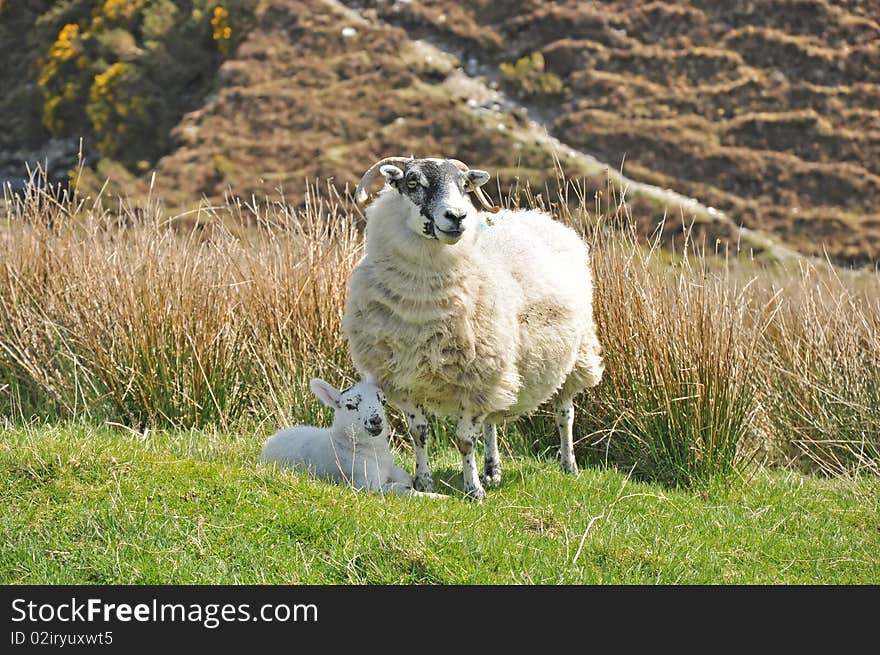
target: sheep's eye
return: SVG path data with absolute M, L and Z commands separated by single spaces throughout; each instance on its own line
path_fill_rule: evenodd
M 419 185 L 418 181 L 414 178 L 407 181 L 407 187 L 410 189 L 414 189 Z

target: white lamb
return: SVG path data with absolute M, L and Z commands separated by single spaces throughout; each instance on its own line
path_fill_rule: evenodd
M 561 442 L 561 465 L 566 472 L 578 473 L 573 450 L 573 397 L 601 380 L 603 365 L 592 310 L 592 284 L 587 246 L 575 231 L 539 211 L 513 211 L 492 209 L 478 188 L 490 179 L 486 171 L 471 169 L 457 160 L 388 158 L 373 165 L 363 177 L 356 196 L 363 203 L 372 180 L 379 171 L 388 184 L 367 210 L 365 255 L 352 273 L 343 325 L 355 366 L 369 379 L 374 379 L 406 414 L 416 453 L 415 489 L 433 488 L 427 457 L 428 426 L 425 411 L 457 418 L 456 444 L 462 454 L 465 494 L 475 500 L 485 496 L 475 461 L 474 446 L 482 430 L 485 442 L 485 484 L 499 484 L 502 469 L 497 447 L 496 422 L 532 411 L 546 401 L 553 404 Z M 473 190 L 492 216 L 477 211 L 465 194 Z
M 335 412 L 332 427 L 298 426 L 280 430 L 268 439 L 261 450 L 261 462 L 267 464 L 274 463 L 283 467 L 305 470 L 318 477 L 345 484 L 356 488 L 408 496 L 427 496 L 445 498 L 439 494 L 428 494 L 413 490 L 411 477 L 405 470 L 395 465 L 388 444 L 388 426 L 384 408 L 385 396 L 377 385 L 369 382 L 361 382 L 341 391 L 321 379 L 311 379 L 310 387 L 317 398 Z

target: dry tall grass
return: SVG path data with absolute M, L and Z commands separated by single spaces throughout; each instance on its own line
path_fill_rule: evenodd
M 761 379 L 765 389 L 762 395 L 763 412 L 770 431 L 786 458 L 810 468 L 816 468 L 827 474 L 861 470 L 880 475 L 880 285 L 876 276 L 858 281 L 846 281 L 834 274 L 803 266 L 786 278 L 773 280 L 771 284 L 779 290 L 779 310 L 761 346 L 768 367 Z
M 178 427 L 228 422 L 246 415 L 287 415 L 309 375 L 324 374 L 337 378 L 348 371 L 339 325 L 347 277 L 361 246 L 351 215 L 342 212 L 332 191 L 322 199 L 311 193 L 315 204 L 298 214 L 282 203 L 248 207 L 234 201 L 220 208 L 204 207 L 200 216 L 166 218 L 156 203 L 138 211 L 122 206 L 112 210 L 66 198 L 53 202 L 51 195 L 32 186 L 24 198 L 9 201 L 0 247 L 0 368 L 7 410 L 14 406 L 19 417 L 48 412 L 58 415 L 83 415 L 142 428 L 153 423 Z M 250 225 L 234 234 L 227 226 Z
M 316 408 L 308 398 L 307 379 L 318 374 L 339 381 L 354 375 L 339 328 L 348 275 L 360 254 L 359 214 L 331 188 L 310 190 L 304 209 L 295 211 L 283 201 L 245 204 L 232 198 L 224 206 L 203 208 L 200 216 L 166 217 L 158 202 L 138 209 L 55 195 L 34 184 L 23 198 L 7 197 L 0 232 L 0 411 L 15 420 L 71 416 L 120 423 L 139 429 L 156 424 L 176 427 L 312 420 Z M 803 464 L 828 474 L 880 471 L 880 282 L 866 277 L 856 284 L 810 267 L 789 271 L 705 254 L 690 246 L 672 257 L 622 231 L 609 229 L 601 215 L 584 200 L 576 211 L 560 210 L 560 218 L 583 226 L 592 244 L 597 316 L 607 367 L 602 385 L 581 399 L 580 448 L 585 456 L 635 467 L 641 475 L 673 484 L 691 484 L 734 472 L 752 460 Z M 555 441 L 551 434 L 529 436 L 531 446 Z

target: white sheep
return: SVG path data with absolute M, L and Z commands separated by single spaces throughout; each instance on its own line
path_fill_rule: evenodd
M 553 404 L 561 441 L 560 456 L 564 471 L 578 473 L 573 450 L 573 398 L 580 392 L 599 383 L 604 369 L 592 311 L 592 283 L 587 246 L 575 231 L 542 212 L 493 209 L 478 188 L 489 180 L 488 172 L 469 168 L 457 160 L 388 158 L 374 164 L 363 176 L 356 195 L 362 203 L 378 170 L 388 184 L 367 210 L 365 254 L 351 275 L 343 326 L 355 366 L 366 376 L 377 381 L 393 403 L 405 411 L 416 454 L 415 489 L 433 489 L 427 456 L 428 426 L 424 412 L 457 417 L 456 443 L 462 455 L 465 495 L 476 500 L 486 496 L 476 466 L 474 446 L 482 430 L 485 442 L 484 482 L 488 485 L 500 484 L 501 464 L 497 447 L 496 422 L 530 412 L 547 401 Z M 473 190 L 492 216 L 477 211 L 466 196 Z
M 345 484 L 354 488 L 408 496 L 427 496 L 443 498 L 441 494 L 429 494 L 413 490 L 411 477 L 405 470 L 395 465 L 388 444 L 388 425 L 384 409 L 385 396 L 375 383 L 362 382 L 340 391 L 325 381 L 316 378 L 311 380 L 310 388 L 319 400 L 334 411 L 333 427 L 327 428 L 301 425 L 281 430 L 272 435 L 263 445 L 260 461 L 265 464 L 274 463 L 282 467 L 305 470 L 317 477 Z

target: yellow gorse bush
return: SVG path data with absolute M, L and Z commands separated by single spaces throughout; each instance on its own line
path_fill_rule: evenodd
M 66 105 L 74 105 L 83 94 L 82 78 L 79 72 L 88 68 L 91 62 L 84 52 L 83 40 L 79 25 L 69 22 L 60 31 L 55 41 L 50 47 L 39 77 L 38 82 L 45 99 L 43 123 L 53 133 L 62 132 L 67 126 L 69 119 Z
M 146 99 L 136 95 L 127 98 L 121 92 L 122 85 L 126 82 L 130 66 L 122 62 L 115 62 L 106 71 L 95 76 L 90 92 L 88 104 L 86 110 L 95 132 L 102 136 L 97 146 L 102 153 L 109 156 L 116 154 L 116 135 L 122 135 L 129 131 L 130 122 L 142 118 L 146 107 Z
M 56 40 L 51 47 L 49 53 L 50 60 L 63 61 L 73 58 L 79 51 L 80 46 L 79 41 L 80 33 L 79 26 L 70 22 L 62 28 Z
M 500 64 L 499 68 L 506 81 L 516 86 L 518 91 L 526 96 L 540 93 L 553 95 L 562 93 L 566 90 L 561 79 L 553 73 L 545 70 L 545 61 L 543 55 L 539 52 L 534 52 L 530 55 L 527 55 L 517 60 L 515 64 L 505 62 Z
M 232 29 L 229 23 L 229 11 L 221 5 L 214 8 L 212 19 L 210 21 L 213 31 L 213 38 L 217 43 L 218 49 L 223 55 L 227 55 L 229 52 L 232 33 Z
M 204 92 L 214 69 L 232 50 L 234 40 L 245 31 L 256 0 L 130 0 L 72 1 L 64 15 L 64 24 L 57 23 L 58 34 L 46 50 L 39 69 L 38 84 L 43 96 L 43 124 L 55 137 L 83 137 L 86 148 L 96 148 L 102 156 L 115 158 L 132 169 L 145 160 L 153 161 L 168 148 L 170 130 L 192 101 L 193 94 L 175 94 L 175 90 L 197 79 L 195 95 Z M 232 27 L 233 14 L 240 23 Z
M 126 20 L 132 18 L 135 14 L 141 10 L 144 3 L 143 0 L 106 0 L 103 7 L 103 14 L 108 18 L 112 20 Z

